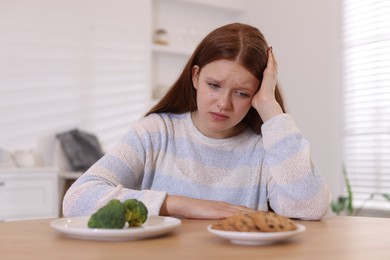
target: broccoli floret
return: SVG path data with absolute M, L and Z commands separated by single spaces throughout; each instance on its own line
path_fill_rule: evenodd
M 96 228 L 115 229 L 119 229 L 123 228 L 126 222 L 125 215 L 126 210 L 124 204 L 117 199 L 113 199 L 103 207 L 99 209 L 89 218 L 88 225 L 89 228 Z
M 94 213 L 89 219 L 88 224 L 89 229 L 90 228 L 122 229 L 125 225 L 127 221 L 129 227 L 140 227 L 146 220 L 148 216 L 148 211 L 146 207 L 142 202 L 135 199 L 129 199 L 124 202 L 123 203 L 116 199 L 114 199 Z
M 148 216 L 148 211 L 146 207 L 142 202 L 137 200 L 138 199 L 129 199 L 124 202 L 125 210 L 125 218 L 129 225 L 129 227 L 140 227 L 146 220 Z

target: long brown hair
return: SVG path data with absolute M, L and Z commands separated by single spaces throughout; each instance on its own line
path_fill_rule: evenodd
M 152 113 L 160 113 L 167 112 L 181 114 L 179 113 L 190 112 L 197 110 L 196 95 L 196 90 L 193 86 L 192 79 L 192 69 L 194 65 L 199 66 L 200 70 L 206 65 L 214 61 L 223 59 L 237 61 L 257 78 L 261 82 L 263 78 L 263 73 L 266 67 L 267 61 L 267 53 L 268 45 L 262 33 L 256 28 L 249 25 L 238 23 L 233 23 L 218 28 L 211 32 L 201 41 L 188 61 L 179 77 L 166 94 L 159 102 L 146 113 L 146 116 Z M 261 126 L 263 122 L 258 113 L 252 106 L 242 121 L 255 132 L 261 134 Z M 277 83 L 275 94 L 276 99 L 285 113 L 284 103 Z

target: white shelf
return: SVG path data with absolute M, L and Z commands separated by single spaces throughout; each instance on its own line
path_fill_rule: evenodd
M 171 54 L 176 55 L 189 56 L 192 54 L 192 50 L 181 48 L 180 47 L 176 48 L 172 46 L 168 45 L 161 45 L 153 44 L 152 46 L 152 50 L 154 53 Z
M 245 11 L 246 5 L 246 1 L 244 0 L 170 0 L 173 1 L 182 2 L 187 3 L 206 6 L 207 7 L 217 8 L 223 10 L 235 12 L 240 12 Z
M 64 171 L 60 171 L 58 175 L 61 178 L 67 180 L 75 180 L 79 178 L 83 173 L 84 172 L 72 172 Z

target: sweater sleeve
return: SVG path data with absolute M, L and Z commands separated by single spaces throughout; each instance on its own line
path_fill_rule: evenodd
M 111 151 L 106 154 L 86 171 L 83 175 L 76 180 L 66 193 L 63 202 L 63 212 L 65 217 L 76 216 L 86 216 L 90 215 L 110 201 L 115 198 L 123 201 L 130 198 L 135 198 L 143 202 L 148 209 L 150 215 L 158 215 L 162 204 L 166 196 L 166 192 L 144 189 L 140 190 L 140 186 L 144 176 L 145 165 L 147 160 L 146 156 L 151 153 L 144 152 L 151 148 L 149 137 L 142 128 L 138 126 L 127 133 Z
M 267 177 L 267 191 L 269 203 L 272 209 L 278 213 L 288 217 L 309 220 L 317 220 L 322 218 L 327 212 L 329 208 L 331 199 L 330 192 L 319 171 L 313 163 L 310 154 L 310 146 L 307 140 L 303 138 L 301 133 L 294 123 L 292 117 L 287 114 L 282 114 L 271 119 L 263 124 L 262 129 L 264 148 L 266 152 L 266 157 L 263 166 L 263 172 Z

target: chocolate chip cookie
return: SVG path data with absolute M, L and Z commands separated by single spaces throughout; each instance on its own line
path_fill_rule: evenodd
M 290 231 L 298 228 L 292 220 L 281 215 L 277 214 L 273 212 L 263 211 L 253 213 L 245 214 L 238 214 L 227 218 L 212 226 L 213 229 L 229 231 L 252 232 L 277 232 Z

